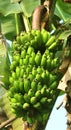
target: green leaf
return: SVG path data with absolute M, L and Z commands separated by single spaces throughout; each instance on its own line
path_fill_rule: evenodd
M 55 14 L 59 17 L 64 21 L 69 20 L 67 19 L 71 18 L 71 4 L 66 3 L 61 0 L 57 0 L 55 11 Z
M 17 16 L 18 20 L 19 30 L 17 30 L 17 23 L 15 19 L 15 13 L 14 15 L 12 14 L 11 14 L 7 16 L 6 17 L 2 15 L 1 15 L 0 19 L 1 17 L 0 21 L 1 27 L 1 32 L 5 35 L 7 39 L 12 40 L 14 39 L 17 34 L 17 32 L 21 33 L 20 32 L 22 29 L 21 20 L 20 19 L 20 15 L 18 14 L 17 13 L 18 17 Z
M 32 14 L 34 9 L 39 5 L 40 5 L 40 0 L 28 0 L 30 1 L 26 0 L 22 0 L 22 2 L 20 3 L 22 10 L 27 17 L 30 17 Z
M 8 62 L 9 64 L 9 59 L 7 54 L 6 41 L 4 36 L 2 35 L 0 35 L 0 85 L 2 85 L 7 88 L 5 89 L 8 89 L 9 85 L 8 81 L 10 72 L 7 70 L 9 69 L 9 65 Z
M 13 4 L 9 1 L 11 0 L 0 0 L 0 13 L 1 13 L 6 16 L 10 14 L 17 13 L 23 12 L 22 11 L 22 10 L 19 4 L 20 3 L 15 3 Z
M 63 32 L 62 32 L 59 37 L 59 39 L 67 39 L 67 36 L 68 38 L 70 34 L 71 36 L 71 30 L 67 30 Z
M 16 32 L 15 21 L 14 15 L 9 15 L 5 17 L 4 17 L 2 14 L 0 18 L 2 19 L 0 19 L 1 25 L 1 32 L 8 37 L 5 37 L 11 40 L 13 40 L 11 39 L 15 36 Z

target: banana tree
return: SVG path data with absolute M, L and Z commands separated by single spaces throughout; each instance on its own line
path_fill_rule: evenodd
M 58 52 L 57 56 L 61 57 L 62 53 L 65 52 L 63 56 L 62 60 L 65 60 L 66 55 L 69 60 L 70 58 L 70 48 L 69 44 L 67 47 L 67 43 L 68 45 L 70 41 L 71 29 L 71 19 L 70 21 L 71 15 L 71 6 L 70 4 L 65 2 L 61 0 L 49 1 L 42 1 L 38 0 L 34 1 L 35 0 L 30 0 L 29 2 L 26 0 L 11 0 L 4 1 L 0 0 L 1 1 L 0 8 L 1 21 L 0 19 L 1 26 L 1 30 L 2 32 L 6 37 L 6 38 L 13 41 L 13 38 L 14 40 L 16 36 L 20 35 L 21 31 L 29 32 L 33 29 L 34 30 L 42 30 L 42 28 L 44 28 L 52 34 L 52 33 L 56 35 L 58 40 L 61 40 L 59 41 L 63 42 L 63 47 L 61 51 L 58 51 Z M 36 121 L 36 123 L 33 127 L 32 129 L 36 129 L 40 130 L 42 126 L 42 129 L 44 129 L 46 122 L 44 124 Z M 30 128 L 31 129 L 32 125 L 31 127 L 28 123 L 26 124 L 25 122 L 24 130 L 28 128 Z M 47 121 L 49 118 L 49 116 L 53 107 L 53 105 L 49 112 Z M 56 101 L 56 99 L 60 92 L 61 91 L 57 90 L 58 91 L 56 96 L 55 99 Z M 63 73 L 61 69 L 62 74 L 64 74 L 66 70 L 65 69 Z M 68 50 L 66 51 L 63 50 L 66 49 Z M 66 9 L 67 7 L 67 11 Z M 64 34 L 63 32 L 64 30 Z M 35 127 L 37 128 L 34 128 Z

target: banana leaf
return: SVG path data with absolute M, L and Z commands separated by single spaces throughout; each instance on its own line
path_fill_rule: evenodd
M 2 86 L 6 89 L 9 89 L 9 80 L 10 70 L 9 72 L 10 63 L 7 50 L 6 44 L 6 40 L 2 34 L 0 34 L 0 86 Z
M 8 14 L 19 13 L 22 11 L 20 6 L 19 3 L 16 3 L 12 4 L 10 0 L 5 0 L 7 1 L 0 0 L 0 13 L 1 13 L 5 16 L 10 15 Z
M 62 0 L 57 0 L 56 5 L 55 11 L 55 15 L 56 15 L 61 19 L 64 21 L 67 21 L 70 17 L 71 19 L 71 4 L 63 2 Z

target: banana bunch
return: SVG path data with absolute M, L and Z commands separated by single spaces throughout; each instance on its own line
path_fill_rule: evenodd
M 56 70 L 60 65 L 60 60 L 56 55 L 57 50 L 58 52 L 58 47 L 59 45 L 57 44 L 55 34 L 54 36 L 50 35 L 50 33 L 43 29 L 41 31 L 37 30 L 31 30 L 31 32 L 27 33 L 22 32 L 19 37 L 18 35 L 15 41 L 14 40 L 12 46 L 13 50 L 12 59 L 12 63 L 10 67 L 11 73 L 11 75 L 9 79 L 10 83 L 9 97 L 11 104 L 12 112 L 16 114 L 16 116 L 21 117 L 25 118 L 23 119 L 30 123 L 34 123 L 36 119 L 39 121 L 44 123 L 48 119 L 49 115 L 50 112 L 53 106 L 57 96 L 57 87 L 60 79 L 62 75 L 58 72 Z

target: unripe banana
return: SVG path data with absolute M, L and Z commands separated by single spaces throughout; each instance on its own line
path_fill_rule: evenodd
M 23 64 L 23 59 L 20 59 L 19 61 L 19 65 L 22 66 Z
M 43 55 L 41 61 L 41 67 L 42 65 L 45 69 L 46 65 L 46 60 L 47 62 L 46 58 L 47 57 Z
M 21 93 L 24 93 L 24 83 L 22 79 L 19 79 L 19 89 Z
M 35 65 L 35 60 L 33 56 L 30 56 L 29 60 L 29 64 L 34 65 Z
M 14 80 L 13 85 L 15 92 L 19 92 L 19 82 L 16 80 Z
M 16 67 L 16 76 L 19 77 L 20 75 L 20 68 L 18 67 Z
M 21 51 L 21 58 L 25 58 L 26 54 L 26 50 L 24 49 L 25 50 Z
M 31 83 L 31 89 L 35 92 L 37 89 L 37 80 L 35 78 Z
M 39 73 L 37 73 L 35 78 L 39 81 L 37 82 L 41 82 L 42 80 L 41 74 Z
M 9 77 L 9 81 L 11 85 L 14 81 L 13 77 Z
M 43 86 L 42 86 L 41 82 L 38 82 L 37 87 L 37 91 L 42 89 Z
M 24 80 L 24 88 L 25 92 L 28 92 L 31 87 L 31 84 L 30 79 L 26 78 Z
M 28 103 L 24 103 L 23 106 L 24 111 L 25 110 L 29 110 L 30 106 L 30 104 Z
M 53 50 L 53 52 L 56 46 L 57 46 L 57 42 L 56 41 L 52 43 L 48 48 L 49 50 Z
M 36 91 L 35 96 L 37 99 L 38 101 L 41 97 L 41 90 L 37 90 L 39 91 Z
M 35 96 L 33 96 L 32 98 L 31 96 L 30 103 L 33 104 L 37 103 L 37 100 Z
M 43 43 L 46 43 L 50 37 L 50 33 L 48 32 L 44 29 L 42 29 L 41 32 Z
M 55 89 L 56 88 L 58 84 L 57 81 L 56 81 L 52 82 L 52 84 L 50 86 L 51 89 Z
M 29 46 L 27 52 L 27 54 L 31 55 L 32 51 L 33 53 L 34 51 L 33 47 Z
M 18 103 L 23 104 L 24 102 L 23 95 L 17 93 L 13 95 L 15 96 L 14 97 Z
M 29 74 L 29 77 L 28 77 L 32 83 L 32 81 L 33 81 L 35 77 L 32 73 L 31 71 Z
M 45 84 L 41 90 L 41 92 L 42 96 L 46 96 L 46 94 L 47 86 Z
M 34 96 L 34 92 L 31 88 L 28 92 L 28 95 L 30 98 Z
M 12 71 L 12 77 L 15 81 L 17 77 L 15 72 Z
M 24 71 L 25 70 L 21 68 L 20 71 L 20 75 L 19 75 L 22 79 L 23 77 Z
M 57 76 L 50 73 L 49 78 L 50 78 L 49 83 L 50 84 L 56 80 Z
M 40 30 L 33 30 L 28 33 L 25 33 L 25 32 L 20 35 L 20 38 L 19 35 L 13 43 L 13 48 L 12 63 L 10 67 L 11 73 L 10 80 L 9 78 L 10 84 L 9 96 L 11 103 L 12 110 L 16 115 L 18 117 L 24 117 L 24 120 L 32 124 L 37 120 L 40 122 L 41 122 L 45 123 L 49 116 L 50 111 L 53 106 L 55 100 L 57 95 L 56 90 L 57 85 L 60 77 L 58 72 L 57 74 L 55 70 L 56 69 L 59 67 L 58 57 L 55 56 L 57 56 L 57 52 L 58 46 L 55 40 L 56 40 L 55 35 L 52 36 L 52 35 L 44 29 Z
M 42 97 L 40 101 L 41 104 L 44 105 L 47 103 L 47 97 Z
M 51 36 L 47 42 L 46 45 L 47 47 L 51 47 L 49 46 L 52 45 L 55 40 L 55 35 L 53 36 Z
M 32 68 L 32 74 L 35 76 L 37 74 L 37 70 L 35 66 Z
M 38 51 L 35 57 L 35 61 L 36 65 L 40 66 L 41 60 L 41 56 L 42 58 L 40 51 Z
M 43 67 L 39 66 L 38 65 L 37 72 L 37 73 L 41 73 L 40 74 L 44 71 Z
M 37 109 L 38 111 L 41 107 L 41 106 L 40 102 L 38 102 L 34 104 L 33 107 Z
M 30 101 L 30 96 L 28 96 L 27 92 L 26 94 L 25 92 L 24 97 L 25 102 L 29 103 Z

